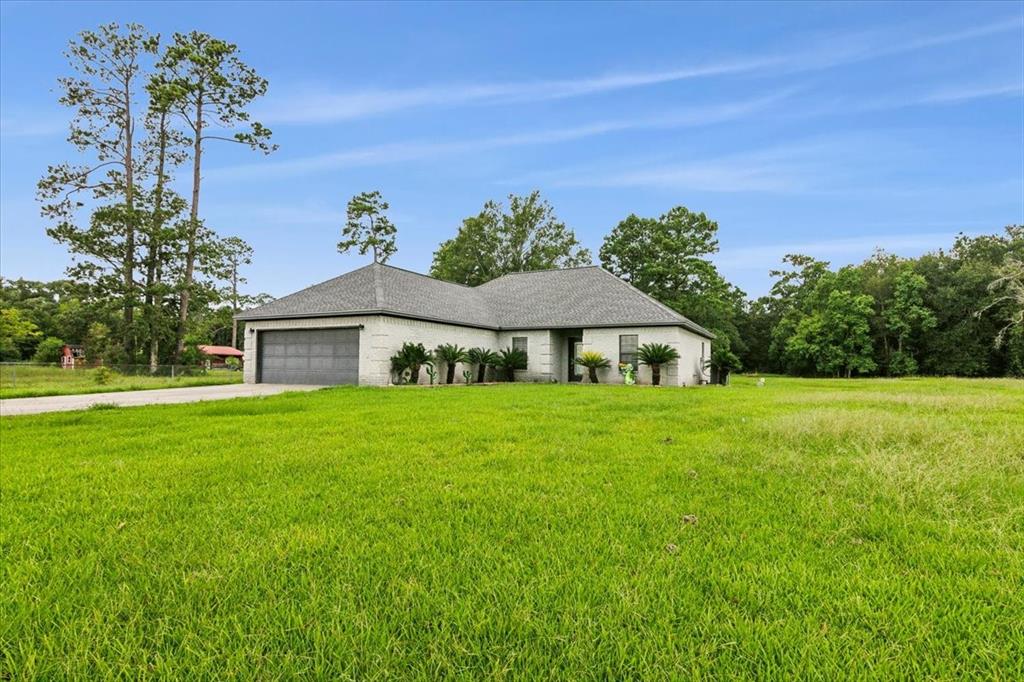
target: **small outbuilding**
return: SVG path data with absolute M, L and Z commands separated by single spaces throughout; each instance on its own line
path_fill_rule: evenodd
M 240 363 L 244 360 L 244 352 L 229 346 L 207 345 L 199 345 L 198 348 L 205 357 L 205 363 L 208 368 L 220 368 L 226 366 L 228 358 L 237 358 Z

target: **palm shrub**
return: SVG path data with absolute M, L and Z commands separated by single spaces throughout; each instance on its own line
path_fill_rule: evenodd
M 400 380 L 404 372 L 408 370 L 410 383 L 418 385 L 419 374 L 421 367 L 432 362 L 432 356 L 421 343 L 406 342 L 397 353 L 390 358 L 392 371 L 396 373 Z
M 519 369 L 525 369 L 527 366 L 527 357 L 526 353 L 520 350 L 512 348 L 505 348 L 496 355 L 494 366 L 504 371 L 506 378 L 510 383 L 515 381 L 514 370 Z
M 610 367 L 610 361 L 599 352 L 593 351 L 582 352 L 577 360 L 578 364 L 588 369 L 588 376 L 590 383 L 597 384 L 598 383 L 597 369 Z
M 638 350 L 637 355 L 638 361 L 642 364 L 648 365 L 651 369 L 652 375 L 652 385 L 656 386 L 660 385 L 661 372 L 661 366 L 677 360 L 681 357 L 676 349 L 666 344 L 658 343 L 650 343 L 641 345 Z
M 478 347 L 470 349 L 467 353 L 467 359 L 469 363 L 477 366 L 477 383 L 484 383 L 486 370 L 488 366 L 495 366 L 498 359 L 498 355 L 489 349 Z
M 713 370 L 717 379 L 717 383 L 724 385 L 728 383 L 728 379 L 729 375 L 732 371 L 740 369 L 741 363 L 738 357 L 726 345 L 720 345 L 713 348 L 710 358 L 705 361 L 705 366 Z
M 456 344 L 443 344 L 438 346 L 435 354 L 436 358 L 442 361 L 446 364 L 446 383 L 451 385 L 454 381 L 456 364 L 460 363 L 464 363 L 468 361 L 468 355 L 466 349 L 461 347 Z

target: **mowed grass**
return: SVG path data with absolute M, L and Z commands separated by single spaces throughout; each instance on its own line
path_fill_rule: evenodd
M 740 377 L 733 386 L 694 389 L 545 385 L 390 389 L 346 388 L 212 403 L 66 413 L 0 419 L 3 589 L 0 593 L 0 678 L 283 679 L 301 675 L 334 679 L 428 678 L 603 679 L 751 678 L 1024 679 L 1024 383 L 1008 380 L 821 381 L 769 378 L 763 389 Z
M 222 370 L 212 370 L 204 374 L 171 377 L 167 376 L 130 375 L 111 373 L 106 384 L 97 384 L 95 368 L 67 370 L 55 366 L 9 365 L 0 365 L 0 399 L 109 392 L 241 383 L 242 379 L 241 372 Z

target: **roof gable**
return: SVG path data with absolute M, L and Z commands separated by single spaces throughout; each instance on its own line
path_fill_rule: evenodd
M 713 337 L 708 331 L 598 266 L 508 274 L 476 287 L 469 287 L 440 280 L 399 268 L 380 264 L 372 264 L 242 313 L 237 317 L 244 320 L 290 317 L 313 317 L 384 313 L 420 319 L 493 329 L 520 329 L 631 326 L 681 326 L 704 336 Z

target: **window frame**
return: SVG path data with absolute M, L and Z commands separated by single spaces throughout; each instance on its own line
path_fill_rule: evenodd
M 639 334 L 619 334 L 619 365 L 628 362 L 632 364 L 634 371 L 639 368 L 638 356 L 639 342 Z M 623 351 L 623 340 L 630 337 L 635 339 L 633 351 Z
M 529 354 L 528 348 L 529 344 L 529 336 L 513 336 L 511 339 L 511 346 L 513 350 L 521 350 L 526 357 L 528 364 Z M 517 341 L 522 342 L 522 348 L 517 348 Z

